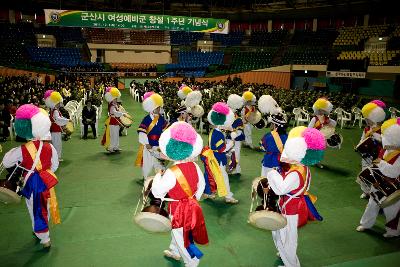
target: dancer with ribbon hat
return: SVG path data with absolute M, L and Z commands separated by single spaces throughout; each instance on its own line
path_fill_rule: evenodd
M 138 139 L 140 144 L 135 163 L 136 166 L 142 167 L 142 174 L 145 182 L 148 180 L 153 169 L 157 172 L 164 169 L 164 167 L 160 160 L 162 159 L 160 155 L 159 146 L 159 140 L 162 133 L 168 126 L 168 124 L 164 117 L 160 113 L 164 103 L 163 98 L 159 94 L 152 92 L 148 92 L 144 94 L 142 106 L 145 111 L 149 113 L 143 119 L 137 130 L 138 134 Z
M 159 141 L 159 145 L 162 152 L 168 159 L 174 162 L 172 166 L 166 170 L 163 174 L 157 173 L 153 180 L 152 187 L 152 192 L 154 197 L 169 201 L 168 209 L 172 222 L 171 241 L 169 249 L 164 251 L 165 256 L 178 260 L 183 259 L 186 267 L 194 267 L 198 265 L 203 254 L 197 247 L 195 243 L 203 245 L 208 244 L 208 237 L 202 210 L 198 202 L 202 196 L 205 186 L 203 174 L 198 165 L 194 162 L 196 158 L 200 153 L 203 147 L 203 142 L 201 137 L 192 126 L 184 122 L 176 122 L 161 134 Z M 164 198 L 168 193 L 168 199 Z
M 52 144 L 43 141 L 48 139 L 50 132 L 51 122 L 46 111 L 31 104 L 27 104 L 17 108 L 15 119 L 15 130 L 17 135 L 29 141 L 24 145 L 11 149 L 4 157 L 2 162 L 5 168 L 10 168 L 16 166 L 24 169 L 24 177 L 22 190 L 18 193 L 26 199 L 26 204 L 32 223 L 33 232 L 45 249 L 49 249 L 51 245 L 49 227 L 49 216 L 55 225 L 61 223 L 57 200 L 54 187 L 58 183 L 58 179 L 54 173 L 57 169 L 59 165 L 58 153 Z

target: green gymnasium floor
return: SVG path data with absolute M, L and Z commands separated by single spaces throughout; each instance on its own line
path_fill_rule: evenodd
M 138 146 L 136 128 L 144 114 L 139 103 L 134 103 L 126 90 L 123 94 L 123 105 L 134 117 L 134 126 L 129 129 L 129 134 L 120 139 L 122 153 L 114 155 L 106 155 L 99 139 L 80 140 L 78 133 L 74 133 L 72 139 L 63 143 L 64 159 L 57 173 L 60 181 L 56 189 L 61 210 L 62 224 L 51 228 L 52 248 L 49 253 L 44 253 L 32 234 L 30 220 L 24 203 L 14 206 L 0 205 L 0 266 L 183 266 L 183 264 L 165 259 L 161 252 L 168 247 L 170 240 L 169 234 L 152 234 L 144 231 L 134 224 L 132 218 L 141 190 L 141 170 L 133 165 Z M 367 201 L 359 199 L 360 189 L 354 180 L 360 169 L 360 158 L 353 150 L 359 139 L 362 130 L 356 128 L 340 130 L 345 139 L 342 150 L 328 150 L 324 159 L 325 169 L 312 168 L 313 178 L 311 192 L 319 197 L 316 205 L 325 221 L 310 223 L 299 230 L 299 243 L 298 254 L 302 266 L 400 266 L 400 239 L 385 240 L 382 236 L 384 219 L 381 215 L 374 230 L 366 233 L 357 233 L 355 230 Z M 232 190 L 241 202 L 235 206 L 226 205 L 222 200 L 202 202 L 210 240 L 210 244 L 201 248 L 205 255 L 201 262 L 201 266 L 247 266 L 276 266 L 281 263 L 277 258 L 270 232 L 258 230 L 246 224 L 250 206 L 251 181 L 260 174 L 260 161 L 263 154 L 244 148 L 242 152 L 242 177 L 232 176 L 231 181 Z M 3 146 L 2 157 L 6 151 L 19 144 L 7 142 Z M 255 130 L 253 140 L 258 142 L 264 132 Z M 101 135 L 103 131 L 102 125 L 106 112 L 103 112 L 103 117 L 99 125 Z

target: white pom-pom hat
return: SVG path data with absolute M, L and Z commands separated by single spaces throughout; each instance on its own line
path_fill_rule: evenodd
M 242 108 L 244 104 L 244 99 L 238 95 L 236 94 L 230 94 L 227 101 L 228 106 L 234 111 L 238 110 Z
M 106 90 L 105 97 L 106 101 L 110 103 L 112 101 L 115 99 L 118 99 L 121 95 L 120 91 L 117 88 L 113 87 L 107 87 Z
M 393 118 L 384 122 L 381 127 L 382 139 L 382 143 L 383 147 L 387 146 L 391 146 L 400 147 L 400 118 Z
M 155 110 L 155 109 L 159 107 L 163 107 L 164 103 L 163 99 L 159 94 L 152 92 L 146 92 L 143 97 L 143 101 L 142 106 L 145 111 L 150 113 L 151 112 Z
M 215 126 L 219 126 L 227 128 L 232 126 L 232 122 L 233 123 L 235 118 L 234 114 L 227 104 L 223 102 L 216 102 L 212 107 L 212 108 L 208 114 L 208 119 L 209 123 Z
M 258 109 L 261 113 L 265 114 L 269 114 L 274 115 L 278 114 L 282 112 L 282 110 L 277 103 L 273 97 L 269 95 L 263 95 L 259 98 L 258 103 Z

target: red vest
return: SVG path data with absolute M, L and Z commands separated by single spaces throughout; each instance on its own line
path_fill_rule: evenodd
M 36 166 L 35 171 L 39 172 L 40 176 L 47 187 L 49 189 L 57 184 L 58 182 L 51 170 L 52 149 L 50 144 L 46 142 L 43 142 L 43 147 L 40 156 L 41 169 L 39 164 Z M 26 169 L 30 170 L 32 167 L 34 159 L 33 160 L 27 148 L 27 144 L 21 146 L 22 154 L 23 159 L 21 165 Z M 40 141 L 36 140 L 32 141 L 38 151 L 39 147 Z
M 286 204 L 285 209 L 282 213 L 286 214 L 287 215 L 294 215 L 299 214 L 299 209 L 303 201 L 304 201 L 303 198 L 306 188 L 304 188 L 305 182 L 305 178 L 307 174 L 307 167 L 305 166 L 300 167 L 300 168 L 292 166 L 288 172 L 284 173 L 283 178 L 284 180 L 290 173 L 295 172 L 299 175 L 299 185 L 296 189 L 292 190 L 289 194 L 294 195 L 298 193 L 298 192 L 302 190 L 304 191 L 297 196 L 298 197 L 293 198 Z M 282 197 L 281 196 L 279 204 L 282 210 L 282 207 L 286 201 L 290 198 L 290 197 L 286 195 Z
M 323 120 L 322 124 L 317 116 L 314 116 L 315 120 L 314 128 L 318 130 L 319 130 L 324 126 L 328 124 L 329 124 L 330 120 L 329 117 L 325 116 L 324 117 L 324 122 Z
M 118 108 L 111 102 L 108 105 L 108 112 L 110 117 L 110 121 L 109 125 L 119 125 L 119 121 L 118 120 L 112 113 L 111 115 L 111 107 L 115 106 L 115 110 L 116 109 Z
M 175 186 L 169 190 L 168 195 L 169 197 L 180 201 L 173 201 L 169 203 L 169 211 L 172 216 L 172 228 L 174 229 L 183 228 L 183 233 L 184 245 L 186 248 L 190 245 L 192 236 L 194 242 L 200 244 L 208 244 L 208 237 L 202 210 L 196 199 L 186 193 L 181 186 L 177 179 Z M 175 165 L 180 169 L 187 182 L 193 194 L 196 193 L 198 181 L 199 178 L 197 173 L 196 166 L 193 162 L 188 162 Z
M 58 112 L 59 116 L 61 115 L 59 111 L 57 110 L 59 109 L 51 109 L 50 112 L 50 117 L 51 125 L 50 132 L 60 132 L 62 131 L 61 127 L 57 124 L 56 123 L 54 117 L 54 112 Z

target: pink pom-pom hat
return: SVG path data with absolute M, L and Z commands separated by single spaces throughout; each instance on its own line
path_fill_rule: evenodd
M 147 99 L 149 97 L 155 93 L 153 92 L 146 92 L 143 97 L 143 100 Z
M 183 142 L 193 145 L 196 143 L 197 134 L 193 127 L 186 123 L 180 123 L 177 125 L 174 126 L 176 127 L 171 127 L 171 135 L 172 139 Z
M 220 102 L 215 103 L 212 107 L 212 110 L 218 113 L 225 114 L 223 115 L 228 115 L 230 110 L 228 105 L 226 103 Z
M 24 104 L 17 109 L 16 113 L 15 118 L 20 120 L 25 119 L 30 119 L 35 115 L 40 112 L 39 108 L 37 106 L 30 104 Z
M 47 90 L 44 94 L 44 99 L 46 99 L 50 96 L 53 91 L 54 93 L 54 90 Z
M 322 133 L 318 130 L 314 128 L 308 128 L 306 129 L 305 129 L 302 135 L 307 145 L 307 149 L 318 150 L 324 150 L 326 147 L 326 142 L 325 138 Z
M 379 100 L 374 100 L 370 102 L 373 103 L 380 107 L 384 109 L 386 108 L 386 105 L 383 101 Z

